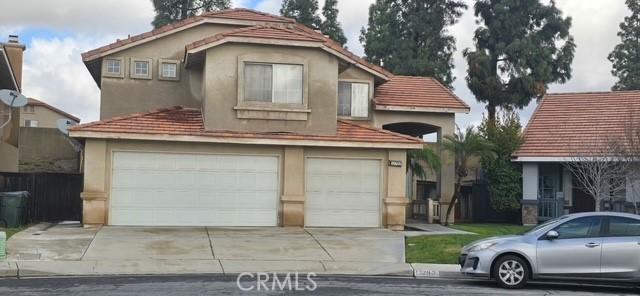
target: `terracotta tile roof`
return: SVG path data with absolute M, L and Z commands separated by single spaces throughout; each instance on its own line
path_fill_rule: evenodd
M 187 51 L 221 40 L 228 37 L 243 37 L 299 41 L 318 42 L 330 49 L 353 60 L 357 63 L 375 72 L 379 73 L 389 79 L 393 74 L 381 67 L 370 63 L 349 51 L 336 42 L 320 33 L 303 25 L 296 23 L 291 24 L 274 24 L 262 25 L 239 29 L 214 35 L 192 43 L 186 46 Z
M 300 140 L 376 143 L 409 144 L 423 144 L 420 139 L 358 124 L 347 120 L 338 120 L 337 131 L 334 135 L 310 135 L 280 132 L 272 133 L 267 132 L 263 133 L 205 130 L 201 111 L 197 109 L 188 109 L 177 106 L 153 111 L 146 113 L 142 113 L 79 125 L 71 128 L 71 131 L 82 132 L 114 133 L 160 135 L 173 135 L 251 139 Z
M 546 95 L 539 104 L 528 124 L 524 132 L 524 142 L 520 149 L 514 153 L 513 157 L 566 157 L 591 155 L 601 147 L 611 140 L 622 139 L 625 125 L 631 119 L 640 120 L 640 91 L 621 91 L 619 92 L 561 93 Z
M 391 80 L 377 87 L 376 86 L 374 100 L 376 106 L 393 106 L 408 107 L 431 108 L 443 108 L 461 110 L 467 112 L 469 111 L 469 106 L 434 78 L 428 77 L 393 76 Z
M 51 110 L 69 119 L 71 119 L 77 122 L 80 122 L 80 118 L 79 118 L 64 111 L 46 103 L 36 99 L 32 98 L 28 98 L 28 105 L 35 106 L 40 106 Z
M 287 18 L 266 13 L 244 8 L 237 8 L 227 10 L 205 13 L 201 15 L 188 18 L 159 28 L 154 30 L 126 38 L 90 51 L 82 53 L 82 57 L 85 62 L 99 58 L 102 53 L 142 40 L 149 38 L 204 20 L 208 18 L 220 18 L 241 20 L 261 22 L 288 23 L 293 23 L 294 20 Z
M 322 42 L 323 40 L 319 38 L 311 36 L 300 31 L 292 29 L 291 27 L 274 26 L 264 25 L 258 25 L 260 26 L 255 26 L 237 29 L 222 33 L 199 40 L 190 44 L 186 45 L 186 50 L 189 50 L 221 40 L 228 37 L 242 37 L 287 40 L 299 41 L 318 42 Z

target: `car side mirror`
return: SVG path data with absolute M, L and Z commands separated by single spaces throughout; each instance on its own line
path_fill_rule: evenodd
M 555 230 L 551 230 L 546 233 L 546 238 L 549 240 L 554 240 L 558 238 L 559 237 L 559 233 L 556 231 Z

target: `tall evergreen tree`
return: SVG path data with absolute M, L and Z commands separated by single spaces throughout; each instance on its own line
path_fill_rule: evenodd
M 281 15 L 287 17 L 295 19 L 299 23 L 303 24 L 311 28 L 319 29 L 322 23 L 322 22 L 318 14 L 319 5 L 317 0 L 284 0 L 281 7 L 280 12 Z
M 324 20 L 321 25 L 320 30 L 321 28 L 322 33 L 328 36 L 339 43 L 343 46 L 346 44 L 347 40 L 340 23 L 338 22 L 337 17 L 339 12 L 337 8 L 337 4 L 338 0 L 325 0 L 325 2 L 322 11 L 322 15 L 324 16 Z
M 475 4 L 475 16 L 479 18 L 480 27 L 476 29 L 474 36 L 475 50 L 466 49 L 464 53 L 468 66 L 467 84 L 477 100 L 486 104 L 488 121 L 495 123 L 496 108 L 512 109 L 525 107 L 534 98 L 543 98 L 550 83 L 563 83 L 571 78 L 571 65 L 576 47 L 573 38 L 570 34 L 571 18 L 563 18 L 562 13 L 552 1 L 547 5 L 538 0 L 478 0 Z
M 369 9 L 369 19 L 367 29 L 362 29 L 360 40 L 364 45 L 366 57 L 370 62 L 383 66 L 395 74 L 402 75 L 431 76 L 436 78 L 445 85 L 450 86 L 454 79 L 452 72 L 453 66 L 452 56 L 455 51 L 455 38 L 447 33 L 447 28 L 457 22 L 464 11 L 467 7 L 462 0 L 377 0 Z
M 231 0 L 152 0 L 156 14 L 155 17 L 151 24 L 156 28 L 205 12 L 217 10 L 229 9 L 231 6 Z
M 619 80 L 612 88 L 614 90 L 640 90 L 640 0 L 626 0 L 626 4 L 631 11 L 631 16 L 625 17 L 624 22 L 620 23 L 620 30 L 617 35 L 621 38 L 621 41 L 610 54 L 608 58 L 613 64 L 612 74 L 616 76 Z

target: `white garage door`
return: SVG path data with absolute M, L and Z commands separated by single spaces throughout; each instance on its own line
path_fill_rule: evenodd
M 215 155 L 128 152 L 114 152 L 113 157 L 113 169 L 111 193 L 111 225 L 194 226 L 277 226 L 278 186 L 278 158 L 269 156 Z
M 305 207 L 305 225 L 312 227 L 379 227 L 381 214 L 380 209 L 381 198 L 380 194 L 381 170 L 380 161 L 376 160 L 344 159 L 332 159 L 310 158 L 307 162 L 307 187 Z

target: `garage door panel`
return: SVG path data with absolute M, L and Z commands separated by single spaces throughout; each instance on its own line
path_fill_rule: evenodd
M 307 188 L 305 206 L 305 225 L 321 227 L 380 227 L 380 208 L 381 199 L 380 194 L 380 160 L 350 159 L 333 159 L 309 158 L 307 164 Z
M 111 223 L 115 225 L 155 225 L 170 226 L 193 225 L 230 226 L 277 226 L 277 203 L 279 194 L 278 157 L 267 156 L 217 155 L 161 153 L 114 152 L 111 200 Z

